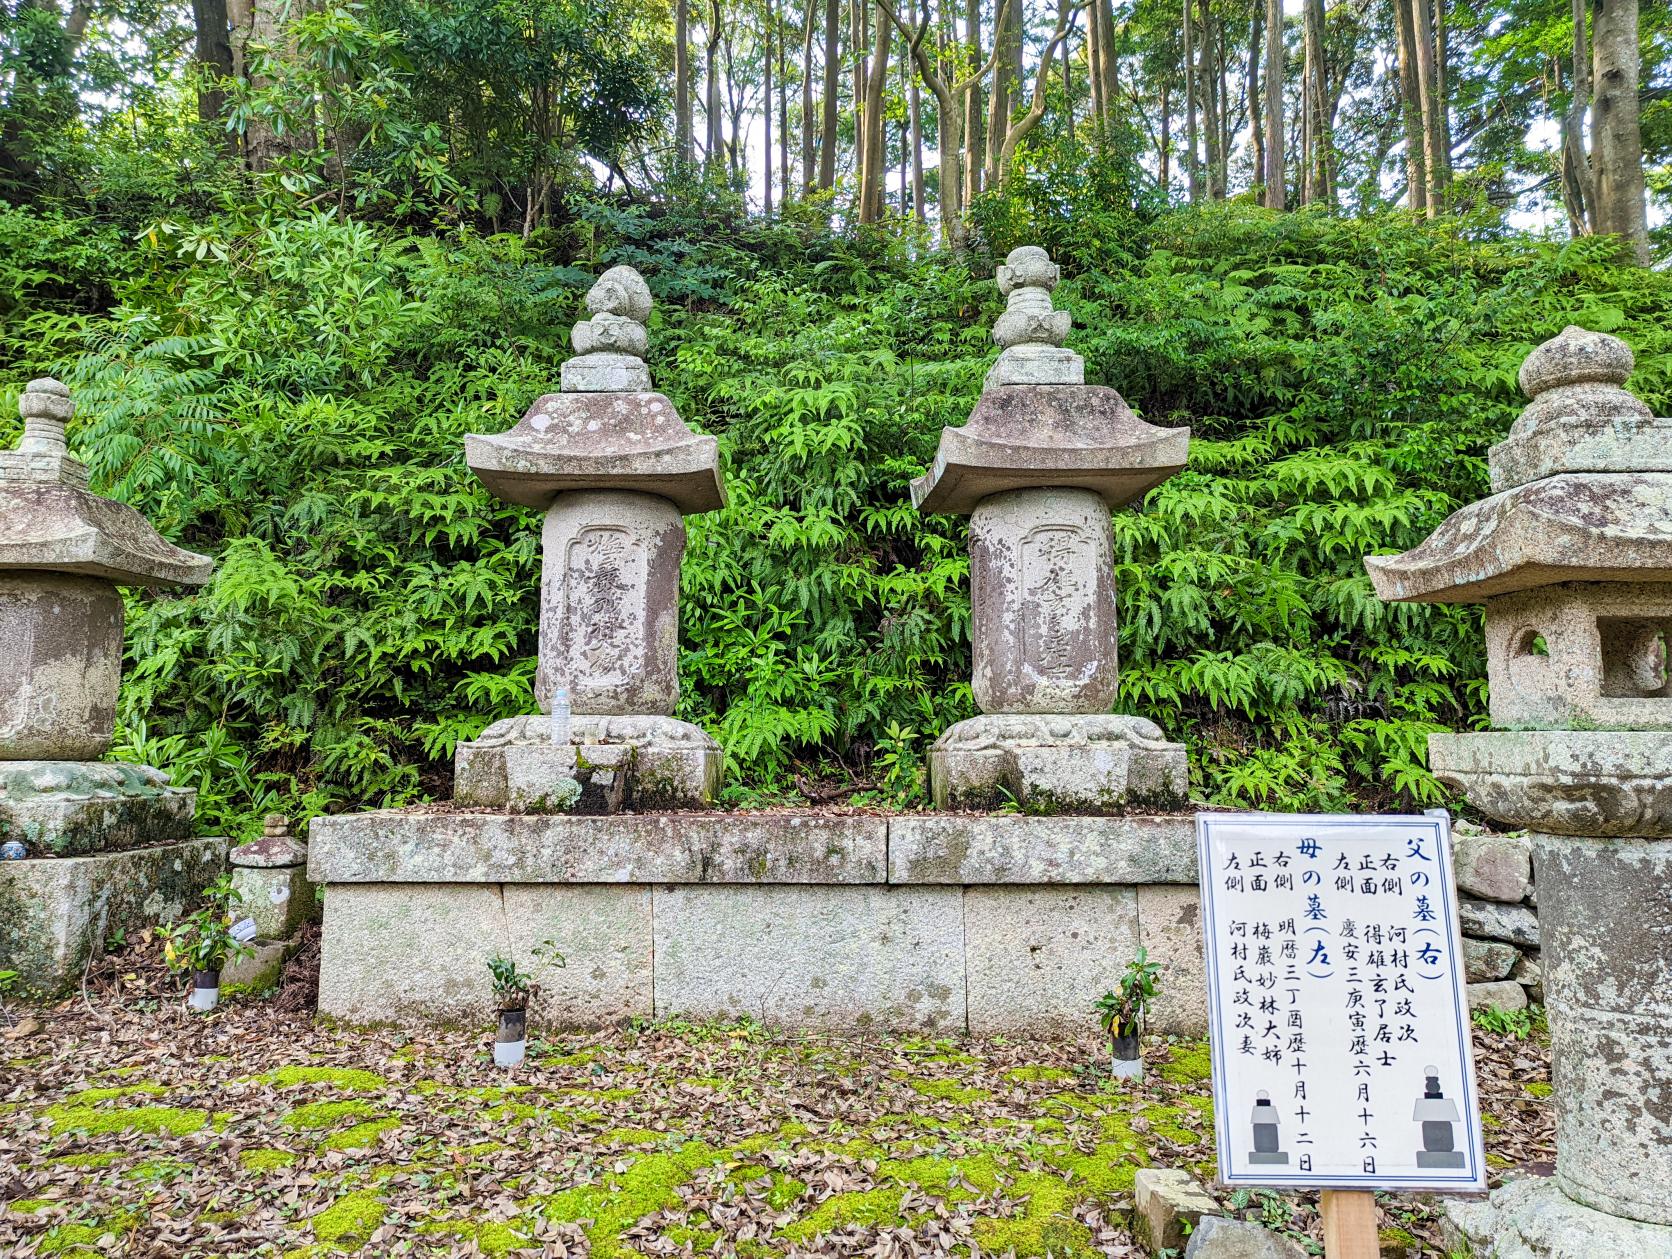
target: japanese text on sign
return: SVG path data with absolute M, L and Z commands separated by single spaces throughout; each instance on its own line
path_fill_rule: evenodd
M 1475 1190 L 1486 1186 L 1446 818 L 1199 814 L 1197 821 L 1220 1175 L 1226 1184 Z

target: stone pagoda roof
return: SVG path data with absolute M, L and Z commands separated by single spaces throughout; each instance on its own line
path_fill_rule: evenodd
M 1672 582 L 1672 420 L 1658 419 L 1622 387 L 1634 364 L 1630 349 L 1616 338 L 1571 326 L 1527 357 L 1519 381 L 1532 400 L 1506 438 L 1488 453 L 1495 494 L 1455 512 L 1418 546 L 1398 556 L 1366 556 L 1365 564 L 1379 598 L 1392 601 L 1477 602 L 1498 595 L 1569 581 Z

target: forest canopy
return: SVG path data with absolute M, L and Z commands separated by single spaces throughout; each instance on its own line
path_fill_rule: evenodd
M 1483 457 L 1521 407 L 1514 374 L 1527 351 L 1571 322 L 1625 337 L 1638 356 L 1631 387 L 1660 414 L 1672 409 L 1672 18 L 1663 6 L 1324 0 L 970 0 L 966 3 L 751 0 L 372 0 L 365 4 L 14 0 L 0 10 L 0 441 L 17 438 L 15 397 L 30 376 L 57 374 L 76 390 L 72 443 L 102 490 L 146 512 L 171 539 L 217 558 L 213 584 L 190 597 L 132 592 L 118 756 L 163 767 L 202 791 L 206 824 L 244 835 L 268 809 L 300 814 L 447 795 L 452 749 L 496 718 L 532 710 L 539 521 L 489 497 L 462 463 L 463 434 L 502 431 L 555 382 L 582 292 L 610 264 L 640 267 L 653 288 L 650 371 L 691 426 L 719 437 L 731 505 L 692 524 L 683 577 L 680 711 L 726 747 L 731 803 L 835 799 L 913 807 L 924 802 L 924 753 L 941 729 L 971 715 L 964 522 L 916 515 L 907 486 L 931 461 L 942 425 L 963 423 L 993 357 L 994 261 L 1024 242 L 1052 250 L 1089 380 L 1115 386 L 1148 421 L 1192 426 L 1190 468 L 1117 517 L 1123 710 L 1152 717 L 1188 744 L 1198 799 L 1282 809 L 1412 806 L 1446 799 L 1425 768 L 1425 735 L 1484 721 L 1484 669 L 1477 611 L 1377 603 L 1360 558 L 1407 547 L 1487 487 Z

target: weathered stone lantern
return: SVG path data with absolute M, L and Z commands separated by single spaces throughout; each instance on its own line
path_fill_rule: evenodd
M 1064 347 L 1071 315 L 1053 309 L 1051 294 L 1060 274 L 1043 249 L 1029 246 L 1013 250 L 996 277 L 1009 302 L 992 335 L 1003 350 L 965 427 L 944 429 L 934 465 L 912 488 L 914 503 L 924 513 L 969 514 L 974 698 L 984 715 L 955 724 L 939 738 L 929 757 L 936 806 L 990 808 L 1009 795 L 1024 804 L 1079 812 L 1182 804 L 1188 788 L 1186 752 L 1146 719 L 1111 714 L 1118 683 L 1115 562 L 1110 510 L 1134 501 L 1185 466 L 1189 429 L 1160 429 L 1138 419 L 1115 389 L 1085 385 L 1083 359 Z
M 8 663 L 0 689 L 0 839 L 21 841 L 28 857 L 0 865 L 0 968 L 18 970 L 29 986 L 49 991 L 67 982 L 108 930 L 158 916 L 151 911 L 178 905 L 213 875 L 227 841 L 188 844 L 196 792 L 170 786 L 166 775 L 149 767 L 100 761 L 112 743 L 122 657 L 124 612 L 118 586 L 196 586 L 208 581 L 211 560 L 168 544 L 135 510 L 89 492 L 87 468 L 67 452 L 66 427 L 75 410 L 67 388 L 55 380 L 30 382 L 19 401 L 25 429 L 17 450 L 0 451 L 0 651 Z
M 1519 381 L 1533 401 L 1489 457 L 1494 495 L 1455 512 L 1421 545 L 1402 555 L 1365 560 L 1378 594 L 1388 600 L 1484 603 L 1493 732 L 1430 736 L 1431 769 L 1494 820 L 1533 831 L 1557 1115 L 1558 1155 L 1555 1181 L 1516 1180 L 1494 1193 L 1489 1208 L 1459 1203 L 1451 1212 L 1466 1231 L 1515 1256 L 1672 1257 L 1672 684 L 1667 635 L 1672 628 L 1672 420 L 1656 418 L 1622 387 L 1634 364 L 1628 347 L 1616 338 L 1571 327 L 1527 357 Z
M 653 391 L 645 362 L 651 295 L 643 279 L 630 267 L 614 267 L 586 295 L 592 318 L 576 324 L 571 335 L 577 354 L 561 368 L 561 391 L 541 397 L 507 434 L 466 437 L 467 463 L 496 497 L 545 512 L 536 699 L 544 715 L 502 720 L 457 749 L 455 795 L 460 803 L 537 810 L 561 803 L 555 793 L 567 778 L 582 782 L 593 810 L 679 806 L 710 801 L 719 787 L 723 759 L 715 741 L 697 726 L 676 720 L 679 573 L 686 539 L 682 516 L 724 506 L 715 439 L 690 432 L 667 397 Z

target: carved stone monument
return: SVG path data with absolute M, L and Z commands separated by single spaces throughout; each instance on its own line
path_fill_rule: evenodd
M 1064 346 L 1071 315 L 1054 310 L 1051 295 L 1060 274 L 1043 249 L 1029 246 L 1013 250 L 996 277 L 1008 303 L 992 334 L 1002 349 L 967 425 L 944 430 L 934 464 L 912 487 L 914 503 L 922 512 L 970 514 L 973 692 L 984 715 L 955 724 L 938 739 L 929 757 L 936 806 L 990 808 L 1009 795 L 1020 802 L 1081 812 L 1182 804 L 1188 787 L 1185 751 L 1146 719 L 1111 714 L 1118 683 L 1115 562 L 1110 510 L 1132 502 L 1185 466 L 1189 429 L 1162 429 L 1140 421 L 1114 389 L 1085 385 L 1083 360 Z
M 1531 829 L 1543 941 L 1542 970 L 1553 1046 L 1558 1152 L 1555 1181 L 1521 1180 L 1494 1192 L 1489 1204 L 1457 1203 L 1450 1212 L 1464 1232 L 1502 1256 L 1618 1259 L 1672 1256 L 1672 686 L 1667 633 L 1672 627 L 1672 420 L 1657 418 L 1623 387 L 1634 361 L 1619 339 L 1570 327 L 1527 357 L 1519 378 L 1532 403 L 1489 457 L 1494 495 L 1455 512 L 1422 544 L 1403 555 L 1366 558 L 1378 595 L 1389 600 L 1484 603 L 1493 732 L 1430 736 L 1430 764 L 1439 778 L 1462 788 L 1476 807 L 1507 826 Z
M 210 576 L 211 560 L 168 544 L 135 510 L 89 492 L 87 468 L 67 452 L 66 427 L 75 410 L 68 389 L 54 379 L 31 381 L 19 402 L 25 430 L 17 450 L 0 451 L 0 656 L 8 662 L 0 687 L 0 839 L 22 844 L 25 858 L 0 862 L 0 969 L 17 970 L 31 988 L 49 991 L 67 984 L 109 931 L 178 908 L 218 872 L 227 841 L 190 839 L 196 792 L 170 786 L 166 775 L 149 767 L 100 761 L 112 743 L 122 653 L 124 612 L 118 586 L 201 586 Z
M 724 506 L 715 439 L 690 432 L 667 397 L 652 391 L 645 362 L 652 295 L 642 278 L 628 266 L 605 272 L 586 297 L 591 318 L 575 324 L 571 338 L 577 354 L 561 368 L 561 391 L 540 398 L 507 434 L 466 437 L 467 463 L 495 496 L 545 512 L 537 696 L 543 715 L 502 720 L 458 748 L 456 796 L 460 803 L 529 809 L 552 806 L 564 784 L 581 783 L 597 808 L 676 806 L 710 801 L 718 788 L 723 760 L 717 744 L 700 728 L 676 719 L 679 572 L 686 539 L 682 516 Z

